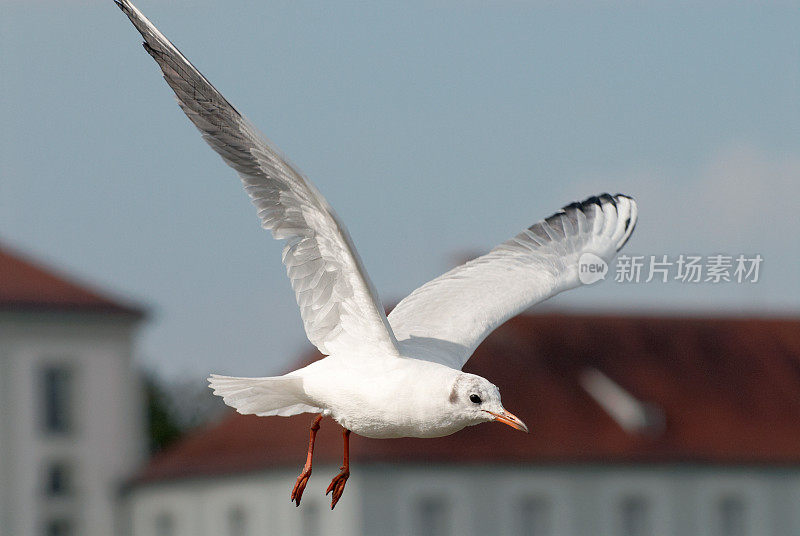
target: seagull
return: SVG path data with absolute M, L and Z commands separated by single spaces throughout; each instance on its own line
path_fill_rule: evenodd
M 207 143 L 238 173 L 264 227 L 284 243 L 282 259 L 297 300 L 307 337 L 325 357 L 302 368 L 277 377 L 245 378 L 211 375 L 208 379 L 212 391 L 240 413 L 279 417 L 314 412 L 305 464 L 289 497 L 298 506 L 311 473 L 315 437 L 323 417 L 330 417 L 343 427 L 343 465 L 327 489 L 333 509 L 341 497 L 349 475 L 349 433 L 373 438 L 440 437 L 483 422 L 496 421 L 527 433 L 525 423 L 502 406 L 499 389 L 486 379 L 460 370 L 477 347 L 497 326 L 531 306 L 561 292 L 581 285 L 580 266 L 585 255 L 607 265 L 631 236 L 637 220 L 637 205 L 630 196 L 602 194 L 567 206 L 482 255 L 426 283 L 405 298 L 387 315 L 345 227 L 319 191 L 263 137 L 144 15 L 128 0 L 114 0 L 144 38 L 143 46 L 160 67 L 181 108 L 199 130 Z

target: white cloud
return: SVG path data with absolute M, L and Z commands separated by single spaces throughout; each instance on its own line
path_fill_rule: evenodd
M 672 282 L 668 285 L 635 285 L 631 287 L 607 285 L 595 292 L 597 299 L 654 309 L 697 309 L 709 314 L 729 311 L 797 314 L 800 303 L 800 280 L 797 276 L 800 263 L 800 247 L 798 210 L 800 195 L 800 154 L 784 153 L 768 150 L 751 143 L 739 143 L 722 147 L 712 153 L 700 164 L 688 170 L 667 169 L 654 167 L 588 176 L 568 186 L 567 194 L 577 199 L 592 193 L 620 191 L 636 197 L 640 209 L 637 229 L 625 251 L 630 255 L 667 255 L 673 258 L 679 254 L 712 255 L 761 255 L 764 260 L 758 285 L 691 285 Z
M 798 200 L 800 196 L 800 155 L 772 152 L 751 144 L 734 144 L 715 151 L 700 165 L 686 172 L 655 167 L 602 173 L 595 177 L 585 177 L 569 187 L 569 193 L 577 198 L 605 190 L 633 195 L 640 206 L 640 217 L 633 248 L 655 252 L 674 251 L 708 253 L 734 248 L 747 248 L 751 253 L 762 247 L 773 249 L 778 246 L 800 263 L 800 241 L 794 237 L 798 224 Z
M 698 202 L 702 205 L 696 208 L 710 207 L 715 209 L 714 217 L 703 223 L 714 232 L 721 234 L 739 233 L 747 240 L 769 240 L 778 238 L 782 241 L 792 241 L 796 246 L 800 241 L 794 235 L 800 219 L 798 215 L 798 200 L 800 196 L 800 155 L 786 154 L 771 154 L 752 145 L 742 144 L 722 149 L 712 156 L 699 174 Z

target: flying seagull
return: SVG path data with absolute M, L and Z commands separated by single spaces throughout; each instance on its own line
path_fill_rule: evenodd
M 144 38 L 144 48 L 155 59 L 184 112 L 201 132 L 204 139 L 238 174 L 257 211 L 262 226 L 285 243 L 282 259 L 295 292 L 306 334 L 325 357 L 301 369 L 277 377 L 241 378 L 210 375 L 210 387 L 241 414 L 289 416 L 306 412 L 317 414 L 311 426 L 306 463 L 290 494 L 298 507 L 312 469 L 314 441 L 321 419 L 328 415 L 343 427 L 343 466 L 326 491 L 332 494 L 331 509 L 338 503 L 349 475 L 349 436 L 351 431 L 370 438 L 442 437 L 483 422 L 497 421 L 527 433 L 526 424 L 502 407 L 499 389 L 486 379 L 460 371 L 478 345 L 500 324 L 536 303 L 580 285 L 579 266 L 583 255 L 609 263 L 630 237 L 636 223 L 637 205 L 630 196 L 602 194 L 567 206 L 483 255 L 454 269 L 414 290 L 387 315 L 342 222 L 316 188 L 272 146 L 129 0 L 114 0 Z

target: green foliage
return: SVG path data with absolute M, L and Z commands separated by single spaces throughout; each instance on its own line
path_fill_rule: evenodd
M 143 381 L 145 394 L 147 429 L 148 447 L 151 455 L 161 450 L 181 437 L 184 431 L 171 406 L 171 400 L 161 382 L 153 374 L 146 374 Z

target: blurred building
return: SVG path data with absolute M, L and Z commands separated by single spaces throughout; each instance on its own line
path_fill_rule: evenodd
M 143 311 L 108 298 L 0 247 L 0 536 L 105 536 L 120 533 L 120 488 L 144 458 L 143 422 L 140 416 L 140 397 L 131 361 L 133 338 Z
M 289 494 L 304 461 L 311 415 L 262 418 L 232 414 L 217 424 L 200 430 L 155 457 L 136 477 L 128 498 L 136 536 L 374 535 L 681 536 L 797 536 L 800 532 L 800 320 L 537 315 L 516 317 L 500 328 L 481 345 L 465 369 L 488 378 L 500 387 L 505 407 L 525 420 L 532 431 L 527 435 L 497 423 L 482 424 L 441 439 L 375 440 L 351 437 L 351 476 L 340 504 L 330 513 L 324 490 L 342 462 L 340 427 L 326 418 L 317 440 L 314 471 L 299 509 L 289 502 Z

